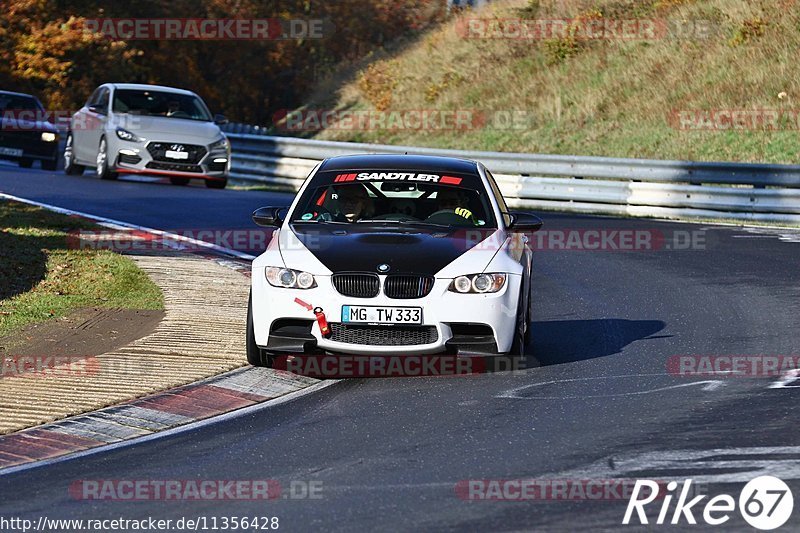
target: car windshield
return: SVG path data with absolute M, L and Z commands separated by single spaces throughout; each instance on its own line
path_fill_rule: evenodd
M 113 111 L 117 113 L 125 113 L 204 121 L 211 121 L 210 114 L 205 105 L 197 96 L 163 91 L 119 89 L 114 92 Z
M 0 112 L 13 111 L 41 111 L 42 109 L 40 105 L 36 99 L 30 96 L 6 94 L 0 93 Z
M 319 184 L 307 188 L 292 215 L 292 222 L 358 224 L 414 224 L 450 227 L 495 227 L 495 219 L 486 193 L 478 176 L 450 176 L 414 171 L 367 171 L 365 172 L 339 173 L 315 176 L 314 180 Z

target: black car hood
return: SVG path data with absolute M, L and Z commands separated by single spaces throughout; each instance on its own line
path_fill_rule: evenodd
M 488 229 L 452 229 L 448 228 L 371 225 L 349 225 L 345 227 L 329 224 L 293 224 L 292 229 L 301 243 L 323 264 L 333 272 L 379 272 L 378 265 L 389 264 L 388 274 L 411 273 L 434 275 L 494 232 Z

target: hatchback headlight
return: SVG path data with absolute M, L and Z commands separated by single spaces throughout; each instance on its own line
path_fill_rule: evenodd
M 59 136 L 55 133 L 51 132 L 42 132 L 41 135 L 41 140 L 45 142 L 53 142 L 57 140 Z
M 274 267 L 266 267 L 265 274 L 267 280 L 272 286 L 281 288 L 304 289 L 309 289 L 315 287 L 316 283 L 312 274 L 305 272 L 286 268 Z
M 482 273 L 460 276 L 455 278 L 448 288 L 451 292 L 464 293 L 494 293 L 500 291 L 503 287 L 506 281 L 506 274 L 494 273 Z
M 209 147 L 209 151 L 217 149 L 223 149 L 227 151 L 230 147 L 230 143 L 226 137 L 222 137 L 222 138 L 212 143 Z
M 142 140 L 138 136 L 129 131 L 122 128 L 116 128 L 116 135 L 122 140 L 133 142 L 139 142 Z

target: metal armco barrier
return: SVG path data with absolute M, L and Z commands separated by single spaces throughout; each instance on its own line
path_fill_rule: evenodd
M 800 224 L 800 165 L 788 165 L 675 161 L 468 151 L 325 141 L 270 136 L 228 133 L 234 149 L 231 179 L 268 184 L 289 190 L 297 190 L 314 166 L 327 157 L 360 153 L 425 154 L 467 158 L 481 161 L 491 170 L 510 206 L 515 208 L 552 210 L 593 214 L 671 218 L 695 218 Z

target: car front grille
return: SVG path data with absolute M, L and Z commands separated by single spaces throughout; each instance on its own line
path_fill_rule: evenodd
M 408 299 L 421 298 L 427 296 L 432 290 L 434 283 L 434 278 L 431 276 L 409 275 L 389 275 L 384 282 L 384 292 L 387 297 L 395 299 Z
M 174 171 L 198 173 L 202 173 L 202 168 L 198 165 L 191 165 L 171 163 L 150 162 L 145 166 L 149 169 L 169 171 Z
M 205 146 L 178 143 L 158 142 L 151 142 L 147 145 L 147 149 L 154 161 L 158 161 L 170 163 L 197 164 L 204 158 L 207 152 Z M 184 152 L 188 153 L 188 158 L 179 160 L 167 157 L 166 150 Z
M 333 274 L 332 279 L 333 285 L 339 293 L 345 296 L 359 298 L 370 298 L 378 295 L 380 287 L 380 278 L 375 274 Z
M 332 334 L 330 339 L 337 342 L 361 345 L 390 346 L 404 346 L 421 345 L 435 343 L 438 339 L 437 329 L 433 326 L 366 326 L 337 323 L 330 324 Z

